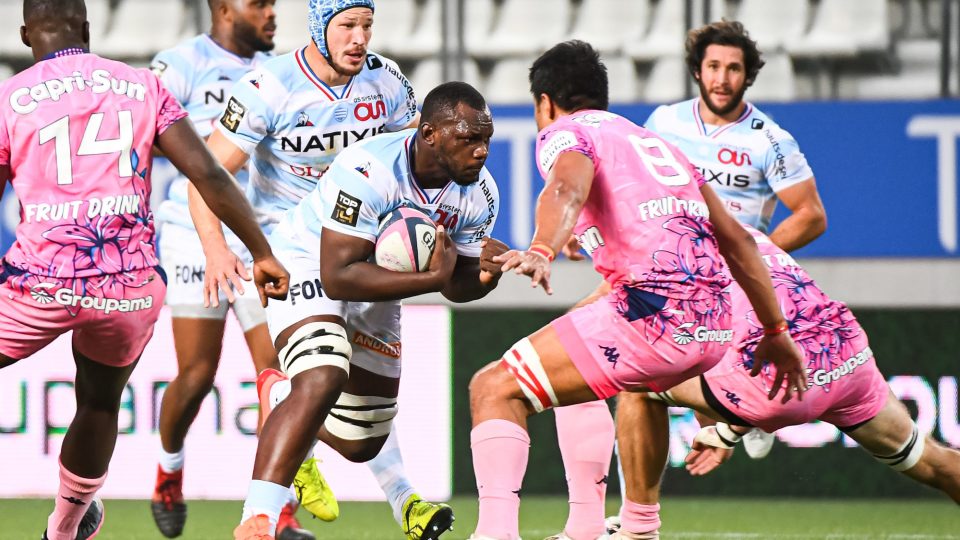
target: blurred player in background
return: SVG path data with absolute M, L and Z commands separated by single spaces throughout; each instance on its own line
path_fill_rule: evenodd
M 179 175 L 171 182 L 168 199 L 159 206 L 157 218 L 162 224 L 159 256 L 169 280 L 166 301 L 171 310 L 174 341 L 179 372 L 165 390 L 159 417 L 161 447 L 155 487 L 151 503 L 152 516 L 163 535 L 171 539 L 182 534 L 187 516 L 183 493 L 184 440 L 214 382 L 220 357 L 226 316 L 231 305 L 244 333 L 257 372 L 278 367 L 275 351 L 269 338 L 264 311 L 258 299 L 250 296 L 238 296 L 228 303 L 226 294 L 221 294 L 216 307 L 205 307 L 203 297 L 203 250 L 188 210 L 186 177 Z M 197 36 L 173 48 L 159 52 L 150 66 L 172 95 L 184 106 L 200 137 L 209 137 L 224 110 L 225 98 L 234 83 L 269 57 L 276 28 L 273 0 L 209 0 L 212 24 L 209 33 Z M 291 492 L 291 503 L 285 506 L 279 523 L 280 535 L 291 540 L 313 538 L 313 534 L 300 530 L 294 515 L 298 502 Z M 247 265 L 250 257 L 234 234 L 225 235 L 229 245 Z M 235 174 L 242 187 L 246 185 L 247 172 L 241 168 Z
M 341 153 L 327 171 L 321 184 L 281 221 L 271 236 L 271 242 L 295 268 L 293 281 L 305 284 L 322 283 L 323 296 L 303 295 L 267 310 L 270 330 L 280 352 L 280 363 L 293 384 L 289 394 L 270 414 L 262 430 L 253 478 L 275 490 L 293 473 L 293 466 L 317 436 L 352 462 L 360 462 L 377 455 L 390 433 L 396 413 L 401 369 L 400 299 L 435 291 L 455 302 L 466 302 L 483 297 L 496 286 L 501 272 L 491 258 L 506 251 L 506 245 L 486 237 L 495 224 L 499 203 L 498 187 L 484 167 L 494 126 L 483 96 L 467 83 L 444 83 L 426 95 L 419 128 L 378 137 Z M 420 209 L 439 223 L 429 269 L 418 273 L 395 272 L 368 262 L 373 253 L 381 219 L 395 209 L 403 206 Z M 244 511 L 243 540 L 253 531 L 266 531 L 267 519 L 256 515 L 276 512 L 277 498 L 270 502 L 255 492 L 253 485 Z M 450 528 L 454 517 L 448 507 L 405 530 L 408 538 L 436 539 Z
M 94 497 L 103 484 L 116 441 L 120 398 L 127 381 L 153 331 L 165 291 L 165 279 L 155 253 L 153 220 L 149 205 L 152 150 L 155 143 L 193 183 L 215 211 L 239 235 L 254 257 L 253 271 L 261 299 L 286 296 L 288 274 L 274 258 L 247 201 L 233 179 L 211 156 L 176 100 L 148 70 L 139 70 L 88 53 L 89 25 L 83 0 L 25 0 L 21 40 L 32 49 L 36 64 L 0 85 L 0 96 L 6 105 L 0 113 L 0 184 L 11 182 L 23 208 L 15 242 L 3 259 L 0 319 L 0 366 L 7 366 L 40 350 L 62 334 L 71 331 L 77 372 L 75 383 L 77 410 L 61 446 L 59 492 L 43 538 L 54 540 L 90 539 L 103 524 L 103 505 Z
M 271 232 L 282 214 L 311 192 L 337 154 L 350 145 L 387 131 L 396 131 L 418 124 L 417 102 L 412 88 L 393 61 L 367 51 L 372 32 L 374 4 L 371 0 L 310 0 L 308 25 L 311 41 L 303 48 L 268 61 L 242 79 L 233 88 L 220 123 L 208 142 L 213 152 L 228 169 L 235 172 L 250 159 L 250 176 L 247 190 L 265 232 Z M 450 513 L 449 507 L 421 500 L 406 477 L 396 438 L 391 436 L 380 455 L 368 463 L 390 502 L 394 516 L 406 532 L 440 514 Z M 191 194 L 191 209 L 207 258 L 205 281 L 205 301 L 217 304 L 218 288 L 228 291 L 242 262 L 232 253 L 214 216 Z M 339 511 L 335 498 L 317 469 L 315 459 L 308 455 L 297 475 L 294 485 L 303 506 L 317 517 L 328 521 L 336 518 Z M 275 371 L 261 373 L 260 386 L 276 377 Z
M 736 343 L 716 366 L 699 377 L 688 380 L 664 392 L 639 396 L 646 399 L 654 398 L 675 406 L 692 407 L 709 418 L 699 418 L 703 425 L 686 460 L 688 470 L 695 475 L 706 474 L 728 459 L 744 433 L 753 426 L 771 432 L 784 427 L 820 420 L 835 425 L 873 455 L 875 459 L 921 483 L 940 489 L 960 505 L 960 452 L 944 446 L 920 431 L 904 405 L 895 398 L 875 362 L 865 333 L 846 305 L 829 298 L 796 261 L 759 231 L 751 229 L 767 266 L 793 337 L 805 354 L 809 389 L 802 402 L 782 403 L 766 399 L 774 382 L 770 368 L 756 362 L 755 347 L 763 332 L 742 290 L 735 282 L 730 290 Z M 628 491 L 635 485 L 655 499 L 667 459 L 669 438 L 645 439 L 645 444 L 657 446 L 655 451 L 642 451 L 630 474 L 625 475 Z M 658 513 L 653 511 L 644 522 L 624 523 L 612 539 L 656 539 L 660 521 Z M 643 420 L 631 429 L 656 431 Z M 760 372 L 760 377 L 751 377 L 751 372 Z
M 757 361 L 773 361 L 778 367 L 773 394 L 786 382 L 784 400 L 805 387 L 799 351 L 789 336 L 767 273 L 753 240 L 725 210 L 713 191 L 680 152 L 649 131 L 607 111 L 607 70 L 589 43 L 574 41 L 559 44 L 536 59 L 529 73 L 538 129 L 537 161 L 547 183 L 537 202 L 535 234 L 528 251 L 513 251 L 495 259 L 504 262 L 503 269 L 525 274 L 549 293 L 550 263 L 574 232 L 611 288 L 609 295 L 564 316 L 513 346 L 502 358 L 476 373 L 470 387 L 472 423 L 471 444 L 480 501 L 480 515 L 474 539 L 516 540 L 518 536 L 519 492 L 527 461 L 529 437 L 525 429 L 526 417 L 547 408 L 607 398 L 623 390 L 668 388 L 689 377 L 704 372 L 719 361 L 732 340 L 726 263 L 745 288 L 764 330 Z M 679 341 L 670 336 L 687 328 L 695 328 L 696 338 Z
M 799 249 L 821 235 L 826 227 L 826 213 L 818 193 L 813 174 L 793 137 L 743 98 L 764 64 L 757 46 L 739 22 L 721 21 L 690 30 L 686 46 L 686 62 L 691 75 L 698 83 L 700 96 L 691 100 L 658 107 L 646 121 L 644 126 L 678 147 L 705 178 L 735 218 L 762 231 L 768 228 L 779 199 L 792 213 L 770 234 L 773 241 L 786 251 Z M 597 483 L 609 472 L 609 459 L 604 457 L 613 445 L 613 439 L 600 440 L 612 431 L 613 421 L 606 403 L 592 402 L 555 410 L 559 440 L 570 492 L 570 510 L 564 531 L 552 538 L 592 539 L 603 533 L 599 521 L 604 509 L 605 483 Z M 669 430 L 667 410 L 662 404 L 644 401 L 636 393 L 623 393 L 617 397 L 617 424 L 629 426 L 644 418 L 656 417 L 658 428 Z M 744 436 L 744 445 L 751 457 L 758 459 L 767 456 L 773 444 L 774 436 L 757 429 Z M 625 430 L 618 438 L 618 455 L 644 451 L 643 439 L 650 431 Z M 576 307 L 592 301 L 609 289 L 603 283 L 596 293 L 581 301 Z M 622 496 L 643 498 L 642 494 L 624 492 Z M 612 517 L 607 521 L 615 528 L 618 518 Z

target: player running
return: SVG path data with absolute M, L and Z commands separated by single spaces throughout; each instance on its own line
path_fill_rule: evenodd
M 282 503 L 283 486 L 291 479 L 297 462 L 318 437 L 351 461 L 360 462 L 375 457 L 388 437 L 397 408 L 400 371 L 400 299 L 438 290 L 451 301 L 466 302 L 483 297 L 496 286 L 501 272 L 492 257 L 506 251 L 506 245 L 485 237 L 495 223 L 499 202 L 498 189 L 484 166 L 494 125 L 483 97 L 465 82 L 441 84 L 425 97 L 419 128 L 378 137 L 343 151 L 326 172 L 321 185 L 284 217 L 271 236 L 271 241 L 295 269 L 293 280 L 304 294 L 267 310 L 269 327 L 278 349 L 281 366 L 292 382 L 289 394 L 272 410 L 262 429 L 251 487 L 244 507 L 243 523 L 235 530 L 235 539 L 272 538 L 272 523 Z M 438 222 L 434 253 L 427 270 L 419 273 L 394 272 L 370 263 L 381 219 L 398 207 L 419 208 Z M 408 538 L 436 539 L 450 527 L 453 517 L 448 508 L 406 533 Z M 319 294 L 306 294 L 308 287 Z
M 10 180 L 22 206 L 16 241 L 2 260 L 0 305 L 0 367 L 5 367 L 40 350 L 62 334 L 71 331 L 76 365 L 76 413 L 60 448 L 60 487 L 43 538 L 51 540 L 84 540 L 95 536 L 103 524 L 103 505 L 94 497 L 104 482 L 116 441 L 120 397 L 129 377 L 153 331 L 165 290 L 165 278 L 155 254 L 153 218 L 149 207 L 152 146 L 157 145 L 196 185 L 199 192 L 244 242 L 254 257 L 253 273 L 261 299 L 286 297 L 288 275 L 272 254 L 247 201 L 229 174 L 214 160 L 194 130 L 183 109 L 152 73 L 88 53 L 89 25 L 83 0 L 24 0 L 22 39 L 32 50 L 37 64 L 0 84 L 0 99 L 5 105 L 0 114 L 0 185 Z
M 688 34 L 686 60 L 690 73 L 700 88 L 700 96 L 695 99 L 658 107 L 646 121 L 645 126 L 682 150 L 724 202 L 729 212 L 739 221 L 764 231 L 768 230 L 778 199 L 792 212 L 771 234 L 773 241 L 787 251 L 799 249 L 822 234 L 826 227 L 826 214 L 811 170 L 795 139 L 754 106 L 742 99 L 764 65 L 759 49 L 739 22 L 720 21 L 692 30 Z M 592 402 L 555 410 L 559 441 L 570 493 L 570 511 L 563 532 L 551 538 L 594 539 L 603 532 L 605 483 L 597 483 L 609 472 L 609 456 L 613 448 L 614 424 L 606 403 Z M 639 394 L 626 392 L 617 396 L 617 422 L 628 426 L 643 418 L 661 413 L 657 406 L 645 402 Z M 744 447 L 752 458 L 766 457 L 773 445 L 774 436 L 757 429 L 744 436 Z M 629 439 L 646 436 L 637 430 L 620 430 L 617 452 L 629 454 L 644 445 L 642 441 Z M 605 283 L 600 290 L 575 306 L 579 307 L 607 291 Z M 606 520 L 612 527 L 616 527 L 617 517 Z
M 804 353 L 809 390 L 801 402 L 782 403 L 766 399 L 774 380 L 769 367 L 756 363 L 756 347 L 762 331 L 742 289 L 736 283 L 730 288 L 736 346 L 730 348 L 719 364 L 701 376 L 683 382 L 665 392 L 649 395 L 670 405 L 691 407 L 710 418 L 701 419 L 702 427 L 686 460 L 691 475 L 706 474 L 729 458 L 736 443 L 750 426 L 773 432 L 780 428 L 820 420 L 836 425 L 881 462 L 919 482 L 940 489 L 960 505 L 960 452 L 939 444 L 930 437 L 920 433 L 905 406 L 894 397 L 877 366 L 866 335 L 851 312 L 843 303 L 830 299 L 795 260 L 763 234 L 754 230 L 754 235 L 775 286 L 775 290 L 792 335 Z M 654 500 L 643 513 L 622 513 L 622 524 L 614 539 L 657 539 L 660 524 L 658 499 L 660 478 L 667 461 L 669 440 L 666 436 L 644 440 L 647 447 L 629 467 L 624 463 L 628 490 L 639 490 Z M 638 429 L 658 431 L 641 419 Z M 666 408 L 664 403 L 653 402 L 656 407 Z
M 577 40 L 557 45 L 535 61 L 529 73 L 539 134 L 537 148 L 538 164 L 547 184 L 538 200 L 535 234 L 530 248 L 495 258 L 549 292 L 550 262 L 574 231 L 613 290 L 603 298 L 568 314 L 514 345 L 502 358 L 477 373 L 471 383 L 472 450 L 480 500 L 480 517 L 473 539 L 517 540 L 519 494 L 530 442 L 525 426 L 527 416 L 551 407 L 607 398 L 624 389 L 663 389 L 710 368 L 719 361 L 732 339 L 725 259 L 744 287 L 764 328 L 757 361 L 772 361 L 779 367 L 771 393 L 778 393 L 785 382 L 784 400 L 805 388 L 799 351 L 791 340 L 767 274 L 752 239 L 724 209 L 721 201 L 681 153 L 651 132 L 609 112 L 606 69 L 591 46 Z M 675 341 L 670 336 L 689 327 L 694 334 L 692 340 Z
M 165 390 L 159 417 L 161 447 L 155 487 L 151 502 L 151 509 L 155 522 L 164 536 L 172 538 L 182 534 L 187 515 L 183 494 L 184 439 L 214 381 L 220 357 L 226 315 L 231 306 L 243 330 L 257 372 L 278 367 L 275 351 L 269 339 L 264 311 L 257 298 L 237 296 L 231 304 L 224 293 L 218 298 L 216 306 L 205 307 L 203 301 L 203 258 L 202 247 L 187 208 L 187 178 L 179 174 L 171 183 L 168 196 L 158 209 L 157 218 L 163 225 L 160 237 L 160 256 L 163 267 L 170 279 L 165 300 L 171 311 L 174 341 L 178 364 L 178 373 Z M 273 0 L 213 0 L 209 2 L 212 23 L 210 30 L 156 56 L 150 66 L 173 96 L 183 105 L 200 137 L 208 138 L 224 110 L 225 96 L 236 81 L 270 57 L 267 52 L 273 49 L 273 34 L 276 29 Z M 280 520 L 281 537 L 292 540 L 313 538 L 311 532 L 300 530 L 294 514 L 298 503 L 291 493 L 291 503 L 285 507 Z M 234 234 L 227 233 L 228 245 L 249 265 L 249 256 Z M 246 169 L 236 171 L 237 180 L 245 187 L 247 177 Z
M 417 105 L 413 90 L 394 62 L 367 51 L 373 23 L 374 2 L 367 0 L 310 0 L 308 12 L 311 41 L 307 46 L 264 63 L 235 85 L 219 124 L 207 144 L 228 170 L 236 171 L 250 158 L 250 177 L 247 190 L 264 230 L 270 233 L 282 214 L 309 193 L 338 153 L 358 141 L 418 124 Z M 415 492 L 405 475 L 395 438 L 389 438 L 382 453 L 368 463 L 385 492 L 398 522 L 405 531 L 424 527 L 435 515 L 450 513 L 449 507 L 423 501 Z M 215 304 L 219 289 L 228 290 L 241 262 L 230 250 L 222 234 L 219 222 L 191 195 L 191 210 L 206 253 L 205 297 Z M 295 488 L 303 506 L 316 516 L 328 521 L 336 518 L 339 510 L 335 498 L 317 469 L 314 458 L 308 457 L 296 477 Z M 277 377 L 268 370 L 258 381 L 261 387 Z

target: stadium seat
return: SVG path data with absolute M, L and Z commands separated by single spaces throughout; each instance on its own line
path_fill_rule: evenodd
M 902 69 L 895 75 L 861 75 L 849 81 L 852 87 L 849 91 L 843 89 L 842 96 L 857 99 L 927 99 L 940 97 L 940 44 L 938 39 L 917 39 L 901 41 L 897 49 Z
M 427 59 L 419 62 L 410 74 L 410 80 L 416 93 L 418 100 L 422 102 L 427 93 L 435 87 L 445 81 L 442 75 L 442 67 L 439 59 Z M 463 80 L 483 92 L 481 84 L 482 80 L 476 62 L 468 58 L 464 64 L 464 75 Z
M 4 81 L 14 75 L 15 73 L 14 69 L 10 66 L 6 64 L 0 64 L 0 82 Z
M 888 0 L 860 0 L 853 2 L 846 0 L 821 0 L 809 32 L 793 41 L 785 44 L 791 56 L 804 58 L 815 57 L 853 57 L 862 52 L 875 52 L 887 50 L 890 40 L 890 30 L 888 18 Z
M 603 54 L 612 54 L 620 52 L 625 42 L 638 33 L 638 29 L 645 29 L 649 21 L 649 5 L 647 0 L 633 0 L 629 2 L 618 0 L 584 0 L 577 13 L 570 35 L 571 39 L 580 39 L 588 42 Z
M 754 84 L 747 90 L 747 98 L 752 101 L 791 101 L 797 98 L 796 78 L 791 59 L 788 54 L 782 52 L 764 55 L 765 65 L 761 70 Z
M 536 58 L 531 56 L 522 58 L 509 58 L 501 60 L 495 65 L 487 80 L 484 94 L 489 103 L 506 104 L 521 104 L 532 103 L 528 79 L 529 69 Z
M 632 103 L 638 101 L 640 97 L 639 87 L 637 77 L 634 61 L 630 58 L 621 56 L 603 58 L 603 61 L 607 67 L 609 82 L 609 97 L 611 102 L 616 103 Z
M 186 37 L 187 8 L 181 0 L 124 0 L 114 9 L 108 29 L 99 46 L 92 39 L 92 50 L 107 57 L 126 59 L 137 58 L 149 58 L 159 50 L 171 47 Z
M 644 85 L 643 97 L 646 102 L 657 103 L 664 103 L 677 101 L 684 97 L 686 80 L 689 76 L 683 58 L 679 56 L 669 56 L 656 60 Z
M 371 49 L 390 56 L 398 47 L 402 47 L 402 42 L 408 39 L 413 30 L 417 6 L 414 0 L 389 0 L 377 3 L 374 20 L 373 35 L 371 42 Z
M 672 57 L 682 54 L 686 35 L 684 11 L 685 7 L 685 2 L 673 0 L 658 0 L 654 8 L 650 30 L 643 34 L 636 35 L 623 45 L 625 54 L 635 60 L 648 62 L 663 57 Z
M 785 43 L 798 40 L 807 29 L 810 14 L 809 0 L 781 0 L 774 2 L 767 0 L 743 0 L 735 18 L 742 23 L 750 34 L 751 38 L 757 42 L 761 51 L 772 52 L 782 48 Z
M 275 6 L 277 30 L 275 37 L 275 52 L 279 54 L 285 53 L 304 46 L 309 43 L 307 22 L 308 4 L 305 0 L 277 0 Z
M 482 49 L 477 51 L 473 56 L 487 58 L 496 58 L 514 56 L 524 56 L 539 53 L 565 39 L 569 28 L 572 10 L 571 3 L 566 0 L 556 0 L 549 3 L 549 9 L 544 8 L 545 3 L 540 0 L 505 0 L 501 8 L 496 26 Z
M 463 17 L 464 23 L 464 44 L 466 52 L 473 56 L 482 55 L 482 51 L 487 46 L 492 31 L 496 6 L 494 0 L 465 0 Z
M 0 35 L 0 55 L 6 58 L 27 58 L 31 57 L 31 51 L 21 42 L 19 28 L 23 24 L 22 7 L 22 2 L 4 1 L 0 3 L 0 20 L 7 20 L 8 29 Z
M 396 42 L 393 50 L 395 55 L 402 58 L 422 59 L 439 54 L 441 49 L 442 29 L 441 21 L 443 0 L 425 0 L 416 17 L 413 27 L 412 33 L 408 35 L 407 39 Z

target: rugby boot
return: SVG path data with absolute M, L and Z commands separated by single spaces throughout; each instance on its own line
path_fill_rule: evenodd
M 78 526 L 76 540 L 90 540 L 96 537 L 101 529 L 104 521 L 105 511 L 102 501 L 98 498 L 94 498 L 81 520 Z M 46 529 L 40 540 L 48 540 Z
M 302 463 L 297 472 L 293 483 L 294 491 L 301 506 L 317 518 L 327 522 L 334 521 L 339 515 L 339 508 L 337 499 L 320 471 L 318 467 L 318 459 L 311 457 Z
M 424 501 L 418 494 L 412 494 L 404 503 L 402 509 L 402 527 L 407 540 L 437 540 L 444 533 L 451 529 L 455 518 L 451 509 L 448 505 L 441 503 L 437 504 Z
M 278 520 L 276 529 L 277 533 L 276 536 L 277 540 L 316 540 L 313 533 L 302 528 L 295 515 L 297 507 L 294 503 L 288 503 L 283 508 Z
M 151 512 L 158 528 L 162 535 L 168 538 L 175 538 L 182 534 L 187 517 L 187 510 L 182 491 L 183 469 L 172 473 L 166 473 L 158 466 L 156 483 L 151 502 Z

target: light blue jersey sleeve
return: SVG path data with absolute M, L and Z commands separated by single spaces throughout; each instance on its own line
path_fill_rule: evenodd
M 499 210 L 499 194 L 497 185 L 488 171 L 484 168 L 478 181 L 474 186 L 474 194 L 470 205 L 471 209 L 463 226 L 455 229 L 450 236 L 455 245 L 458 254 L 468 257 L 479 257 L 482 249 L 481 240 L 491 234 L 495 225 Z
M 150 63 L 150 69 L 160 80 L 169 92 L 182 104 L 188 104 L 193 83 L 192 78 L 195 71 L 191 65 L 190 60 L 184 57 L 177 48 L 160 51 Z
M 782 129 L 776 128 L 771 130 L 768 140 L 770 145 L 764 155 L 763 167 L 766 179 L 775 193 L 813 177 L 813 173 L 804 155 L 800 150 L 798 143 L 789 133 Z
M 286 95 L 280 88 L 272 93 L 269 87 L 275 79 L 264 72 L 262 67 L 239 79 L 233 87 L 224 112 L 217 125 L 220 132 L 247 154 L 252 154 L 261 141 L 274 131 L 277 112 L 272 104 L 267 102 L 264 96 Z
M 664 111 L 666 110 L 664 106 L 658 106 L 649 116 L 645 122 L 643 126 L 647 129 L 651 131 L 658 132 L 657 123 L 658 116 Z
M 380 217 L 390 210 L 390 199 L 384 188 L 382 183 L 373 182 L 360 171 L 355 168 L 351 160 L 345 159 L 342 153 L 339 159 L 335 160 L 325 174 L 322 183 L 322 206 L 320 213 L 323 227 L 345 234 L 358 237 L 375 242 L 378 234 Z
M 379 57 L 385 63 L 384 68 L 390 75 L 386 79 L 397 86 L 396 90 L 386 95 L 388 102 L 388 110 L 393 111 L 390 117 L 386 120 L 385 127 L 387 131 L 398 131 L 407 127 L 417 115 L 417 100 L 412 86 L 393 61 Z

